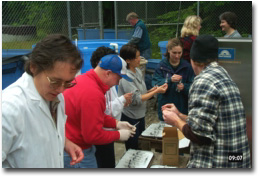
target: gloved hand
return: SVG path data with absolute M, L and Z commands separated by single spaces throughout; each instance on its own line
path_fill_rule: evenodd
M 126 121 L 119 121 L 117 124 L 116 128 L 119 130 L 124 129 L 129 130 L 133 130 L 134 132 L 136 128 L 134 128 L 136 127 L 130 124 Z
M 135 132 L 131 130 L 121 129 L 122 130 L 118 130 L 120 134 L 120 139 L 118 140 L 123 141 L 127 141 L 129 138 L 134 136 Z

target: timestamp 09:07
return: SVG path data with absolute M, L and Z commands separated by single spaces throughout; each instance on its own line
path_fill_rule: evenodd
M 229 153 L 228 156 L 228 162 L 243 162 L 243 153 Z

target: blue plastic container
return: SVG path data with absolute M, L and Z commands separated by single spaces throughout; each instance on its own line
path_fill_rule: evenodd
M 128 40 L 118 39 L 119 40 L 113 39 L 96 39 L 94 40 L 81 40 L 77 41 L 77 46 L 81 53 L 84 60 L 84 64 L 81 70 L 81 73 L 84 73 L 92 68 L 90 61 L 92 54 L 97 48 L 103 46 L 112 48 L 111 44 L 114 43 L 118 45 L 118 53 L 119 53 L 122 46 L 128 43 Z M 75 41 L 72 42 L 75 44 Z
M 126 29 L 122 30 L 118 30 L 118 39 L 129 39 L 130 40 L 132 36 L 133 32 L 133 29 Z
M 32 50 L 30 49 L 2 49 L 2 89 L 4 89 L 21 77 L 21 76 L 24 72 L 24 61 L 22 58 L 22 56 L 28 54 L 32 52 Z
M 104 29 L 104 39 L 115 39 L 115 30 L 111 29 Z
M 96 39 L 100 39 L 100 30 L 98 29 L 77 29 L 78 35 L 78 39 L 81 40 Z M 133 29 L 124 29 L 122 30 L 118 30 L 118 39 L 130 39 L 132 35 L 133 31 Z M 115 30 L 113 29 L 104 29 L 104 39 L 115 39 Z M 84 30 L 85 32 L 86 38 L 84 38 Z
M 160 46 L 160 50 L 162 58 L 163 59 L 167 58 L 163 55 L 166 53 L 166 49 L 168 42 L 169 41 L 160 41 L 158 44 L 159 48 Z
M 78 33 L 78 38 L 79 40 L 83 40 L 85 39 L 84 36 L 84 32 L 85 30 L 86 39 L 96 39 L 100 39 L 100 33 L 98 29 L 77 29 Z
M 148 59 L 148 64 L 147 62 L 146 68 L 149 69 L 155 70 L 158 66 L 159 62 L 160 64 L 161 59 Z
M 22 56 L 16 56 L 18 57 L 13 57 L 3 60 L 2 69 L 2 90 L 4 89 L 14 82 L 19 78 L 21 77 L 24 72 L 24 62 L 21 57 Z M 10 60 L 10 62 L 7 61 Z
M 14 57 L 20 55 L 25 55 L 32 52 L 32 49 L 2 49 L 2 59 Z

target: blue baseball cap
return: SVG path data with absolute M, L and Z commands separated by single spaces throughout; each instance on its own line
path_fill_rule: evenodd
M 99 61 L 99 66 L 104 69 L 109 70 L 113 71 L 112 72 L 117 74 L 128 81 L 132 82 L 132 80 L 131 78 L 127 76 L 127 63 L 124 61 L 125 60 L 118 55 L 114 54 L 110 54 L 101 58 L 100 63 Z

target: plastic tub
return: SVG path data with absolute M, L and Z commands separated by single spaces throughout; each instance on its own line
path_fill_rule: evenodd
M 133 32 L 133 29 L 127 29 L 123 30 L 118 30 L 118 39 L 129 39 L 130 40 L 132 36 Z
M 113 29 L 104 29 L 104 39 L 115 39 L 115 30 Z
M 155 70 L 158 66 L 158 65 L 161 60 L 162 59 L 148 59 L 148 62 L 146 68 L 148 69 Z
M 77 43 L 78 48 L 80 51 L 84 60 L 84 64 L 81 70 L 81 73 L 84 73 L 92 68 L 90 61 L 92 54 L 97 48 L 103 46 L 107 47 L 111 47 L 110 44 L 117 44 L 118 46 L 118 53 L 119 53 L 122 46 L 128 43 L 128 40 L 124 40 L 120 39 L 116 40 L 117 39 L 97 39 L 95 40 L 78 40 Z M 72 42 L 75 44 L 75 41 Z
M 159 48 L 160 46 L 160 50 L 162 58 L 163 59 L 167 58 L 163 55 L 166 53 L 166 49 L 168 42 L 169 41 L 160 41 L 158 44 Z
M 100 37 L 100 33 L 98 29 L 77 29 L 78 33 L 78 38 L 79 40 L 83 40 L 85 39 L 84 36 L 84 32 L 85 30 L 86 39 L 99 39 Z
M 100 29 L 79 29 L 79 28 L 77 29 L 78 35 L 78 39 L 81 40 L 96 39 L 100 39 Z M 133 29 L 119 29 L 118 32 L 118 39 L 130 39 L 132 35 L 133 31 Z M 115 39 L 115 30 L 113 29 L 104 29 L 104 39 Z M 85 32 L 85 37 L 87 38 L 84 38 L 84 30 Z
M 93 39 L 91 40 L 77 40 L 77 45 L 74 40 L 72 42 L 75 46 L 76 44 L 81 53 L 84 61 L 83 67 L 81 69 L 81 73 L 84 73 L 92 68 L 90 61 L 92 54 L 97 48 L 103 46 L 112 48 L 111 47 L 110 45 L 111 43 L 118 44 L 118 53 L 119 53 L 122 46 L 128 43 L 128 40 L 120 39 Z M 34 44 L 33 47 L 35 46 Z
M 2 90 L 4 89 L 14 82 L 19 78 L 21 77 L 24 72 L 24 60 L 22 55 L 18 55 L 20 56 L 10 57 L 12 58 L 7 58 L 3 60 L 2 69 Z
M 20 55 L 25 55 L 32 52 L 32 49 L 2 49 L 2 57 L 3 59 L 8 58 L 14 57 Z

